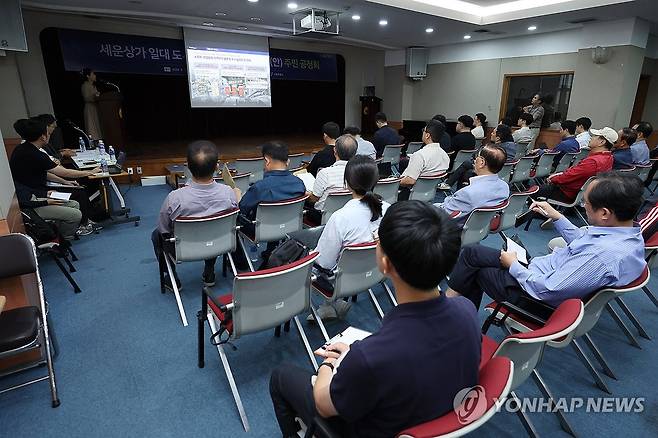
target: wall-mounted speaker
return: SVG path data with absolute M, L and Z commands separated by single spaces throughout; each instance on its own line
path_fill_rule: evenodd
M 425 78 L 427 74 L 428 49 L 423 47 L 410 47 L 406 49 L 406 76 L 414 80 L 421 80 Z

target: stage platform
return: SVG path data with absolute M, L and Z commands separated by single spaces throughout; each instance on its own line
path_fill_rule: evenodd
M 319 150 L 324 147 L 322 140 L 322 133 L 315 135 L 252 136 L 214 138 L 209 140 L 216 144 L 219 150 L 221 161 L 228 162 L 241 158 L 261 156 L 259 146 L 268 141 L 279 140 L 286 142 L 290 148 L 290 153 L 307 153 Z M 139 142 L 131 143 L 126 147 L 127 159 L 124 167 L 142 167 L 142 176 L 167 175 L 166 165 L 186 163 L 187 145 L 194 140 L 188 141 Z

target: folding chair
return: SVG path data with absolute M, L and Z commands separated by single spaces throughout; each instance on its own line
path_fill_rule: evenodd
M 649 240 L 645 242 L 645 260 L 650 267 L 653 260 L 658 252 L 658 233 L 655 233 Z M 658 300 L 647 286 L 644 286 L 642 289 L 656 307 L 658 307 Z
M 231 176 L 235 183 L 236 187 L 240 189 L 241 193 L 244 195 L 249 188 L 250 184 L 251 174 L 249 173 L 239 173 Z
M 334 283 L 334 290 L 329 290 L 317 281 L 313 281 L 312 286 L 326 301 L 333 302 L 345 298 L 353 297 L 362 292 L 368 291 L 371 301 L 380 319 L 385 316 L 371 288 L 380 283 L 384 286 L 393 306 L 398 304 L 386 282 L 385 277 L 379 270 L 377 266 L 376 254 L 377 242 L 369 242 L 346 246 L 341 253 L 336 267 L 333 271 Z M 327 342 L 330 338 L 322 321 L 315 309 L 311 306 L 312 314 Z
M 257 246 L 262 242 L 277 242 L 287 237 L 289 233 L 301 230 L 303 226 L 303 213 L 304 201 L 309 197 L 306 195 L 285 200 L 269 202 L 261 202 L 257 207 L 255 220 L 250 221 L 254 228 L 254 235 L 250 234 L 250 231 L 241 226 L 239 233 L 241 238 L 241 246 L 248 263 L 251 271 L 255 271 L 243 240 L 247 239 L 253 244 Z
M 406 153 L 407 157 L 408 156 L 416 152 L 422 148 L 423 144 L 423 142 L 410 142 L 408 145 Z
M 289 161 L 288 166 L 288 168 L 293 169 L 300 167 L 303 165 L 304 153 L 297 153 L 293 154 L 289 154 L 288 157 Z
M 475 402 L 471 399 L 466 399 L 460 409 L 452 410 L 438 418 L 416 426 L 406 429 L 398 434 L 396 438 L 452 438 L 462 436 L 472 432 L 479 428 L 493 416 L 505 402 L 510 392 L 514 375 L 514 365 L 507 357 L 500 356 L 491 359 L 485 366 L 480 368 L 478 383 L 478 397 L 486 397 L 486 410 L 468 415 L 472 410 L 472 406 L 466 405 Z M 462 417 L 466 412 L 466 418 Z
M 518 189 L 520 184 L 521 189 L 524 189 L 524 183 L 530 179 L 530 175 L 532 168 L 534 164 L 534 157 L 524 157 L 520 158 L 514 168 L 510 182 L 510 185 Z
M 594 178 L 594 176 L 588 179 L 583 185 L 580 190 L 577 194 L 576 198 L 570 203 L 566 203 L 558 201 L 551 199 L 547 199 L 546 201 L 557 208 L 560 211 L 565 211 L 569 209 L 573 209 L 579 218 L 583 221 L 584 225 L 589 225 L 589 224 L 578 208 L 582 202 L 585 190 Z M 525 230 L 527 232 L 533 220 L 532 218 L 526 223 Z
M 249 334 L 259 332 L 280 326 L 290 320 L 294 321 L 307 354 L 315 370 L 318 366 L 303 328 L 298 318 L 299 314 L 309 312 L 310 306 L 311 268 L 319 253 L 312 253 L 294 263 L 279 267 L 255 272 L 237 274 L 234 279 L 232 294 L 225 295 L 215 298 L 209 288 L 204 288 L 201 298 L 201 309 L 198 314 L 198 367 L 202 369 L 205 365 L 204 349 L 205 321 L 209 324 L 211 334 L 211 343 L 216 346 L 245 431 L 249 431 L 249 424 L 224 347 L 225 343 L 235 341 Z M 221 338 L 225 331 L 229 339 Z
M 539 187 L 535 185 L 523 192 L 511 193 L 508 199 L 508 204 L 498 215 L 491 223 L 491 228 L 490 233 L 498 233 L 504 241 L 506 237 L 504 231 L 515 228 L 517 219 L 526 209 L 528 198 L 539 190 Z
M 542 180 L 550 175 L 553 164 L 555 158 L 560 152 L 551 152 L 547 151 L 542 154 L 537 163 L 533 172 L 530 173 L 530 177 L 535 179 L 539 185 Z
M 635 174 L 641 179 L 643 183 L 647 180 L 649 174 L 652 168 L 652 164 L 643 165 L 641 164 L 635 164 Z
M 517 148 L 516 159 L 520 158 L 528 154 L 528 147 L 530 143 L 531 142 L 517 142 Z
M 518 164 L 519 160 L 517 159 L 516 161 L 510 162 L 505 163 L 502 168 L 498 175 L 501 179 L 509 184 L 511 179 L 511 176 L 515 166 Z
M 514 365 L 514 375 L 510 395 L 520 407 L 521 403 L 514 391 L 531 376 L 544 396 L 548 399 L 553 407 L 555 406 L 555 399 L 539 374 L 537 368 L 542 358 L 547 342 L 555 340 L 564 341 L 573 337 L 575 330 L 582 320 L 584 315 L 584 309 L 582 301 L 578 299 L 569 299 L 560 304 L 544 325 L 534 330 L 518 333 L 513 333 L 503 323 L 499 324 L 508 335 L 499 343 L 483 333 L 480 369 L 494 357 L 508 357 Z M 528 434 L 533 437 L 537 437 L 537 433 L 529 418 L 521 408 L 517 412 Z M 575 434 L 561 411 L 556 409 L 555 412 L 564 430 L 574 436 Z
M 560 173 L 565 171 L 569 168 L 576 157 L 581 152 L 567 152 L 569 153 L 565 153 L 558 163 L 553 173 Z
M 390 204 L 394 204 L 397 201 L 400 183 L 401 178 L 390 177 L 388 178 L 380 179 L 375 186 L 373 191 L 381 196 L 382 200 Z
M 575 156 L 570 166 L 571 167 L 575 166 L 576 165 L 586 157 L 589 155 L 590 149 L 588 148 L 581 148 L 580 150 Z
M 235 160 L 234 167 L 238 174 L 245 173 L 251 173 L 249 182 L 253 183 L 262 179 L 264 172 L 264 157 L 254 157 L 252 158 L 239 158 Z
M 477 153 L 477 150 L 461 150 L 456 153 L 451 169 L 451 170 L 455 170 L 464 162 L 470 160 L 472 160 L 474 154 Z
M 468 245 L 480 242 L 482 240 L 489 234 L 491 227 L 491 223 L 495 215 L 499 214 L 509 205 L 509 200 L 504 200 L 504 201 L 496 205 L 489 207 L 484 207 L 473 210 L 468 216 L 462 230 L 461 242 L 462 246 Z
M 54 409 L 60 405 L 57 390 L 51 350 L 51 338 L 46 311 L 46 303 L 39 271 L 35 245 L 31 238 L 23 234 L 11 233 L 0 237 L 0 254 L 12 256 L 3 257 L 3 261 L 0 265 L 0 279 L 9 279 L 32 274 L 36 276 L 39 298 L 39 305 L 15 308 L 10 310 L 3 310 L 0 316 L 0 359 L 6 358 L 44 347 L 45 351 L 45 360 L 0 374 L 0 377 L 29 369 L 46 364 L 48 372 L 46 376 L 33 379 L 27 382 L 11 386 L 0 390 L 0 394 L 46 380 L 49 381 L 51 393 L 51 404 Z
M 239 208 L 222 211 L 212 216 L 202 217 L 178 217 L 174 222 L 174 237 L 166 240 L 173 243 L 175 247 L 175 256 L 165 251 L 163 255 L 183 326 L 187 326 L 188 322 L 181 298 L 178 286 L 174 275 L 173 264 L 192 261 L 201 261 L 226 254 L 230 261 L 233 272 L 237 272 L 230 253 L 236 250 L 236 225 Z M 160 278 L 161 292 L 165 294 L 164 277 L 164 272 L 160 271 Z
M 386 145 L 382 155 L 382 162 L 386 162 L 390 163 L 392 168 L 397 169 L 399 168 L 400 157 L 401 155 L 401 151 L 404 146 L 403 144 L 399 145 Z
M 564 348 L 569 345 L 573 347 L 578 357 L 586 367 L 600 389 L 610 394 L 610 390 L 590 361 L 576 339 L 582 337 L 603 369 L 605 374 L 612 378 L 617 379 L 602 354 L 591 338 L 589 332 L 597 323 L 603 310 L 610 301 L 621 295 L 641 289 L 648 283 L 650 275 L 649 270 L 646 266 L 644 272 L 635 281 L 628 285 L 616 288 L 604 288 L 592 294 L 587 298 L 583 299 L 584 307 L 583 319 L 574 332 L 573 339 L 567 338 L 550 341 L 547 345 L 557 348 Z M 524 332 L 535 330 L 542 325 L 528 318 L 528 314 L 506 303 L 491 303 L 484 308 L 489 313 L 496 313 L 496 319 L 501 320 L 508 329 Z M 613 318 L 624 325 L 615 312 L 608 306 L 608 310 Z
M 326 224 L 332 214 L 343 207 L 348 201 L 352 199 L 352 193 L 348 190 L 337 190 L 329 193 L 326 199 L 322 212 L 321 224 L 312 223 L 305 218 L 304 225 L 313 227 Z
M 414 185 L 410 190 L 409 200 L 418 200 L 426 202 L 433 202 L 436 192 L 438 184 L 446 177 L 447 173 L 441 171 L 441 173 L 429 175 L 421 175 L 416 181 Z

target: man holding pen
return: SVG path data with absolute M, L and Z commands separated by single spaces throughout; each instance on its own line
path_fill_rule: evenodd
M 526 267 L 518 261 L 516 253 L 498 250 L 480 245 L 465 246 L 450 276 L 448 296 L 466 296 L 479 308 L 483 293 L 498 301 L 516 302 L 522 297 L 538 300 L 555 307 L 568 298 L 584 298 L 593 292 L 604 287 L 623 286 L 636 280 L 645 268 L 644 243 L 639 227 L 634 227 L 633 220 L 642 203 L 643 185 L 638 177 L 624 173 L 608 172 L 597 176 L 587 188 L 584 195 L 584 205 L 590 227 L 582 229 L 575 226 L 559 212 L 546 202 L 535 202 L 529 207 L 532 211 L 552 220 L 556 228 L 567 243 L 567 247 L 557 249 L 549 255 L 533 258 Z

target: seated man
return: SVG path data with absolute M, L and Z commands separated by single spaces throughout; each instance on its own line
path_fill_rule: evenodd
M 360 155 L 367 156 L 375 160 L 376 158 L 376 151 L 374 145 L 370 142 L 366 140 L 361 137 L 361 130 L 357 127 L 353 126 L 349 126 L 345 128 L 343 133 L 351 135 L 355 137 L 357 141 L 358 145 L 356 155 Z
M 638 278 L 646 265 L 644 258 L 644 243 L 639 227 L 634 226 L 633 219 L 642 204 L 643 185 L 637 176 L 614 172 L 607 172 L 598 176 L 587 188 L 584 197 L 586 214 L 591 227 L 580 229 L 575 226 L 559 212 L 546 202 L 533 202 L 531 209 L 553 220 L 556 228 L 569 245 L 565 248 L 557 249 L 549 255 L 533 258 L 527 268 L 518 262 L 516 253 L 501 251 L 476 244 L 464 248 L 454 269 L 450 275 L 448 296 L 467 296 L 478 308 L 484 291 L 496 301 L 518 302 L 521 297 L 529 297 L 556 306 L 568 298 L 584 298 L 601 288 L 627 285 Z
M 508 183 L 500 179 L 497 174 L 504 167 L 506 154 L 502 147 L 494 145 L 486 145 L 479 150 L 474 161 L 474 169 L 476 176 L 471 177 L 469 184 L 459 190 L 453 195 L 445 197 L 444 202 L 433 204 L 445 211 L 458 221 L 462 226 L 469 214 L 474 210 L 478 208 L 497 205 L 509 197 L 509 187 Z
M 447 120 L 444 114 L 437 114 L 431 118 L 443 124 L 444 128 L 444 131 L 440 138 L 438 142 L 443 150 L 447 152 L 453 149 L 451 144 L 452 140 L 449 134 L 445 129 L 447 125 Z
M 61 162 L 62 160 L 76 155 L 76 151 L 68 148 L 64 148 L 62 144 L 60 145 L 56 144 L 62 141 L 61 129 L 57 126 L 57 121 L 53 115 L 49 114 L 42 114 L 33 118 L 46 123 L 49 135 L 50 135 L 49 143 L 42 148 L 47 154 Z
M 270 393 L 283 438 L 296 437 L 299 427 L 294 417 L 300 417 L 308 426 L 317 415 L 324 417 L 339 437 L 392 437 L 405 428 L 433 419 L 453 410 L 453 399 L 458 392 L 477 383 L 481 343 L 480 329 L 474 306 L 464 298 L 448 299 L 438 290 L 438 285 L 452 267 L 459 252 L 460 242 L 458 229 L 446 214 L 421 201 L 398 202 L 390 207 L 381 222 L 377 252 L 377 266 L 393 283 L 398 303 L 386 316 L 380 329 L 368 337 L 349 346 L 342 343 L 330 344 L 323 353 L 325 360 L 318 370 L 315 384 L 311 383 L 312 373 L 305 369 L 287 365 L 278 367 L 271 375 Z M 338 356 L 345 356 L 337 363 Z
M 322 126 L 323 140 L 325 147 L 317 153 L 315 155 L 307 167 L 307 171 L 316 177 L 319 169 L 331 166 L 335 161 L 334 153 L 333 149 L 337 139 L 340 134 L 340 126 L 334 122 L 327 122 Z
M 552 175 L 548 177 L 548 183 L 541 186 L 539 191 L 532 197 L 536 199 L 542 197 L 562 202 L 569 203 L 573 201 L 584 184 L 589 178 L 599 173 L 608 171 L 612 169 L 614 159 L 611 153 L 614 144 L 618 139 L 618 133 L 612 128 L 606 127 L 600 130 L 591 129 L 592 135 L 589 146 L 590 150 L 589 155 L 576 165 L 568 169 L 562 173 Z
M 557 167 L 560 160 L 566 153 L 571 153 L 578 152 L 580 148 L 579 142 L 575 139 L 576 122 L 569 120 L 567 120 L 560 123 L 560 135 L 563 140 L 550 150 L 552 152 L 558 152 L 558 153 L 553 160 L 553 168 Z M 542 155 L 546 150 L 540 148 L 529 151 L 529 155 L 537 154 Z
M 528 126 L 533 122 L 533 118 L 529 113 L 524 113 L 519 116 L 517 123 L 520 128 L 512 133 L 513 141 L 516 143 L 521 143 L 528 144 L 532 141 L 533 135 L 529 127 Z
M 636 132 L 637 138 L 636 142 L 631 145 L 631 149 L 633 156 L 633 164 L 637 164 L 646 165 L 650 163 L 650 152 L 646 141 L 653 131 L 652 125 L 647 122 L 641 122 L 633 126 L 633 130 Z
M 417 179 L 422 176 L 436 174 L 444 171 L 448 169 L 450 161 L 449 157 L 438 142 L 445 132 L 445 126 L 440 122 L 436 120 L 430 120 L 423 130 L 422 140 L 425 145 L 424 147 L 410 156 L 408 165 L 402 174 L 400 183 L 401 189 L 399 196 L 399 200 L 405 200 L 409 198 L 411 188 L 415 184 Z
M 587 117 L 581 117 L 576 120 L 576 140 L 578 141 L 580 148 L 589 148 L 589 143 L 591 139 L 591 134 L 589 131 L 592 125 L 591 119 Z
M 71 200 L 68 201 L 48 198 L 53 193 L 50 191 L 33 189 L 16 181 L 14 182 L 19 206 L 22 210 L 27 209 L 33 209 L 42 219 L 53 221 L 57 227 L 62 237 L 68 240 L 74 239 L 82 217 L 78 202 Z
M 152 233 L 152 241 L 161 272 L 167 273 L 164 257 L 166 251 L 173 254 L 174 249 L 172 244 L 164 239 L 171 237 L 174 231 L 174 222 L 179 216 L 194 217 L 204 217 L 237 207 L 241 194 L 239 188 L 232 189 L 227 185 L 216 183 L 213 178 L 217 165 L 219 156 L 216 146 L 208 141 L 195 141 L 188 146 L 187 157 L 188 167 L 192 175 L 192 181 L 185 186 L 169 193 L 165 199 L 160 210 L 157 228 Z M 215 283 L 215 274 L 214 270 L 216 258 L 206 260 L 202 278 L 204 285 L 213 287 Z M 165 287 L 173 291 L 171 280 L 166 273 Z M 177 285 L 181 286 L 174 269 Z
M 634 167 L 633 162 L 633 156 L 631 146 L 636 140 L 636 133 L 630 128 L 624 128 L 618 131 L 618 140 L 615 144 L 612 150 L 613 160 L 614 158 L 613 168 L 614 170 L 621 169 L 626 169 Z
M 458 121 L 456 127 L 456 134 L 450 141 L 450 148 L 448 149 L 442 145 L 442 148 L 447 152 L 452 152 L 456 153 L 461 150 L 474 150 L 476 147 L 476 141 L 474 136 L 471 131 L 473 127 L 473 118 L 468 115 L 463 115 L 458 118 Z
M 305 194 L 305 187 L 301 179 L 293 175 L 288 169 L 288 144 L 278 141 L 271 141 L 261 146 L 265 170 L 263 178 L 251 185 L 240 201 L 239 205 L 241 214 L 249 221 L 253 221 L 256 217 L 257 207 L 262 202 L 278 201 L 295 198 Z M 268 242 L 267 248 L 262 256 L 265 261 L 276 246 L 278 242 Z M 254 226 L 251 222 L 243 221 L 246 234 L 254 234 Z
M 386 114 L 379 112 L 375 116 L 375 122 L 378 129 L 375 133 L 373 139 L 373 144 L 376 150 L 377 157 L 382 157 L 384 150 L 387 145 L 396 145 L 400 144 L 400 137 L 397 131 L 393 127 L 388 126 Z
M 344 190 L 345 186 L 344 177 L 345 167 L 349 159 L 355 156 L 358 147 L 356 139 L 350 135 L 342 135 L 336 139 L 336 143 L 334 148 L 335 160 L 334 164 L 319 171 L 314 183 L 313 189 L 309 194 L 308 202 L 314 206 L 307 213 L 308 220 L 316 224 L 320 224 L 322 217 L 322 212 L 326 200 L 330 192 L 335 191 Z

